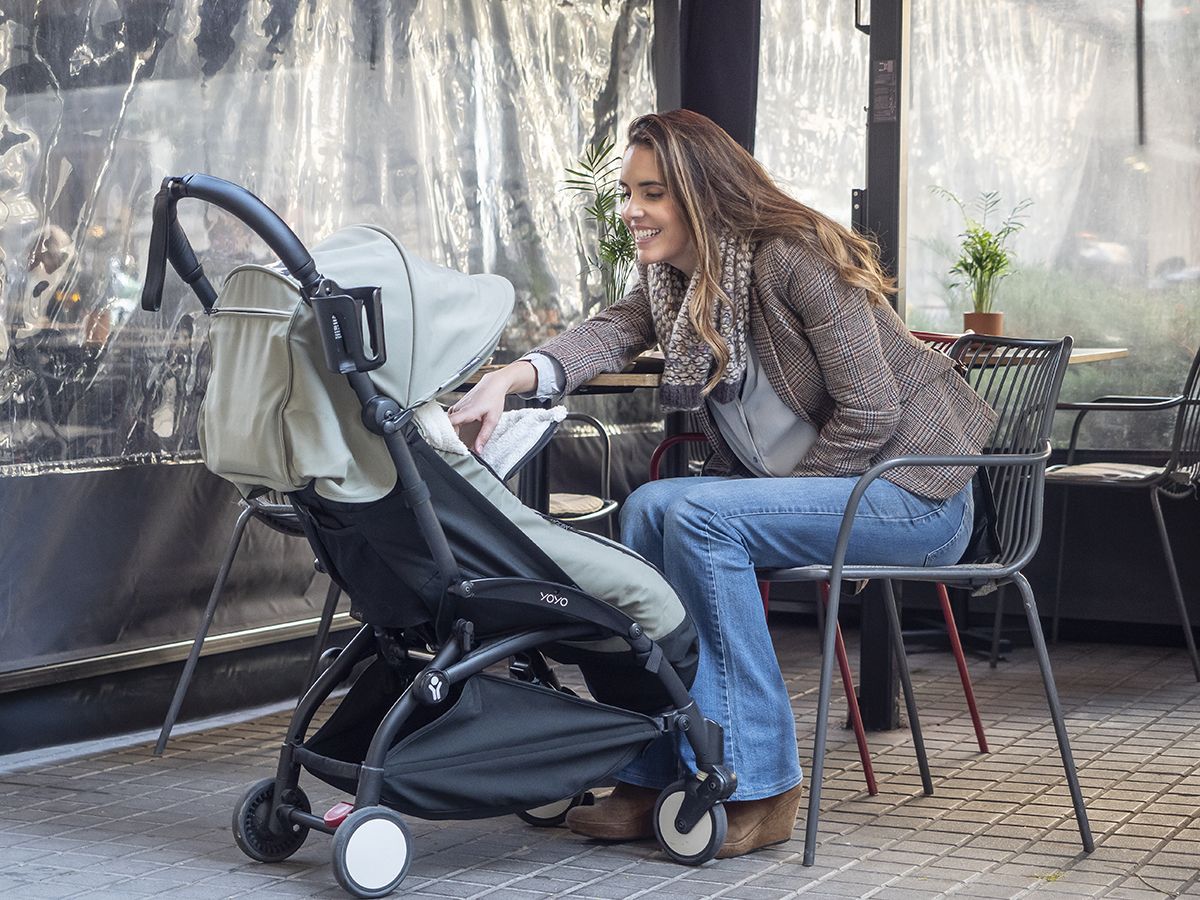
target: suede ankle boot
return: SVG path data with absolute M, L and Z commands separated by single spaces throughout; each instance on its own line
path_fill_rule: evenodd
M 579 806 L 570 810 L 566 817 L 566 825 L 570 831 L 594 839 L 608 841 L 632 841 L 654 837 L 652 821 L 654 806 L 661 791 L 618 782 L 611 793 L 591 806 Z
M 725 842 L 716 854 L 716 858 L 731 858 L 788 840 L 792 837 L 803 788 L 801 784 L 777 796 L 747 801 L 729 801 L 724 804 L 727 815 L 728 828 Z

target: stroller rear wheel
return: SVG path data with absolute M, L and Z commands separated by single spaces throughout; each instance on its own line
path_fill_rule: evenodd
M 595 801 L 589 792 L 583 792 L 574 796 L 516 813 L 521 820 L 535 827 L 556 827 L 564 822 L 569 811 L 577 806 L 584 805 L 589 805 Z
M 355 897 L 376 898 L 387 896 L 403 881 L 411 862 L 412 839 L 408 826 L 397 812 L 386 807 L 374 806 L 357 810 L 349 815 L 337 829 L 333 838 L 332 861 L 335 877 L 340 886 Z
M 300 824 L 283 824 L 278 832 L 271 829 L 269 819 L 275 787 L 275 778 L 265 778 L 249 787 L 233 813 L 232 829 L 236 844 L 246 856 L 257 861 L 270 863 L 283 861 L 295 853 L 305 841 L 310 829 Z M 311 807 L 307 797 L 298 786 L 285 793 L 285 801 L 306 812 L 311 812 Z
M 723 806 L 718 804 L 710 808 L 689 832 L 683 833 L 675 826 L 676 819 L 685 797 L 686 781 L 680 780 L 665 788 L 656 802 L 653 819 L 653 827 L 660 846 L 674 861 L 687 865 L 699 865 L 712 859 L 723 844 L 727 833 L 727 814 Z

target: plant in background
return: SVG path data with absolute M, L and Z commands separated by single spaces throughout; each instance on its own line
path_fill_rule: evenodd
M 594 252 L 585 254 L 590 269 L 599 272 L 604 306 L 609 305 L 623 296 L 635 263 L 635 245 L 633 236 L 619 216 L 618 209 L 620 204 L 619 173 L 622 158 L 613 155 L 614 140 L 604 139 L 593 144 L 585 150 L 573 168 L 567 168 L 566 189 L 579 195 L 584 201 L 583 212 L 586 222 L 593 227 L 596 240 Z M 585 301 L 585 315 L 597 303 Z
M 1008 247 L 1008 240 L 1024 227 L 1024 213 L 1033 202 L 1028 198 L 1020 201 L 994 231 L 989 227 L 988 220 L 995 215 L 1000 203 L 1000 194 L 994 191 L 984 192 L 969 206 L 949 190 L 934 185 L 930 190 L 937 195 L 951 201 L 959 208 L 965 222 L 965 231 L 960 234 L 961 241 L 954 264 L 949 272 L 961 279 L 951 283 L 951 287 L 967 286 L 973 311 L 977 313 L 992 313 L 995 295 L 1001 280 L 1013 271 L 1014 252 Z

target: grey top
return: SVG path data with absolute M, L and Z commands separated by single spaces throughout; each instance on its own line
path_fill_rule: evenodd
M 725 404 L 707 400 L 708 409 L 721 434 L 742 464 L 755 475 L 770 477 L 788 477 L 798 466 L 817 436 L 815 428 L 792 411 L 772 388 L 762 371 L 752 342 L 748 342 L 748 353 L 746 373 L 739 398 Z M 521 358 L 531 361 L 537 373 L 537 386 L 534 392 L 522 396 L 533 399 L 554 399 L 560 397 L 565 380 L 561 366 L 555 358 L 541 352 L 534 352 Z
M 815 428 L 788 407 L 770 385 L 762 370 L 752 341 L 748 341 L 745 377 L 738 397 L 726 404 L 708 398 L 705 402 L 717 428 L 741 463 L 756 476 L 789 477 L 797 468 L 817 436 Z

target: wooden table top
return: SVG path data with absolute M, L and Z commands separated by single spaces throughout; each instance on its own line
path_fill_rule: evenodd
M 657 388 L 661 381 L 661 354 L 648 354 L 639 358 L 634 371 L 627 371 L 616 373 L 601 373 L 586 383 L 585 387 L 630 389 L 641 388 Z M 1074 347 L 1068 364 L 1082 364 L 1129 357 L 1129 348 L 1109 347 L 1098 347 L 1092 348 Z M 503 368 L 502 364 L 483 366 L 479 371 L 463 383 L 474 384 L 485 373 Z M 659 371 L 637 371 L 637 368 L 659 369 Z
M 1088 348 L 1074 347 L 1069 360 L 1069 364 L 1086 363 L 1123 358 L 1130 356 L 1128 348 L 1105 347 L 1097 348 Z

